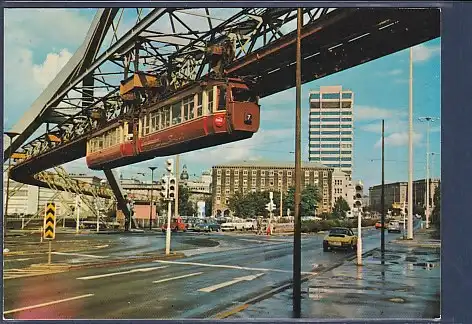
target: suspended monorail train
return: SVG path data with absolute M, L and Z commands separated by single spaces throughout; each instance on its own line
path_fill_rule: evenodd
M 118 120 L 107 125 L 90 136 L 87 141 L 86 161 L 89 168 L 97 170 L 114 168 L 158 157 L 187 152 L 217 145 L 249 138 L 258 131 L 260 122 L 260 107 L 258 103 L 258 98 L 251 90 L 247 83 L 240 79 L 231 78 L 223 80 L 211 80 L 188 87 L 176 93 L 169 98 L 153 103 L 142 109 L 137 118 Z

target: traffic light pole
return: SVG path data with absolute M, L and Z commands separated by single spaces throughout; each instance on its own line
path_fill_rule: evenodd
M 168 202 L 167 222 L 166 239 L 166 250 L 165 254 L 168 255 L 170 254 L 170 250 L 171 234 L 171 229 L 170 225 L 171 221 L 171 207 L 172 209 L 171 203 L 171 199 L 169 199 Z

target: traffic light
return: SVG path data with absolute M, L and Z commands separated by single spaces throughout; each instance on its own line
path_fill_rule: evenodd
M 176 178 L 175 176 L 171 176 L 169 177 L 168 192 L 168 197 L 169 199 L 173 199 L 175 198 L 176 186 Z
M 161 197 L 164 198 L 168 198 L 169 185 L 169 181 L 168 176 L 164 176 L 162 179 L 162 184 L 160 192 Z
M 269 211 L 272 211 L 276 209 L 276 205 L 272 202 L 270 202 L 266 204 L 266 208 L 265 209 Z
M 174 170 L 174 168 L 173 163 L 174 163 L 173 159 L 167 159 L 166 162 L 166 170 L 171 174 L 173 174 Z

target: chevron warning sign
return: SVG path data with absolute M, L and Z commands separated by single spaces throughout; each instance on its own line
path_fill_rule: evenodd
M 47 202 L 46 206 L 43 229 L 44 230 L 43 235 L 44 239 L 48 239 L 51 240 L 55 238 L 56 213 L 56 207 L 55 203 L 51 202 Z

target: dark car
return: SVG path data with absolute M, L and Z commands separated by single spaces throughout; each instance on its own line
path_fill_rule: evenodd
M 215 222 L 203 222 L 194 226 L 193 230 L 199 232 L 201 231 L 205 232 L 220 231 L 220 224 L 219 224 Z

